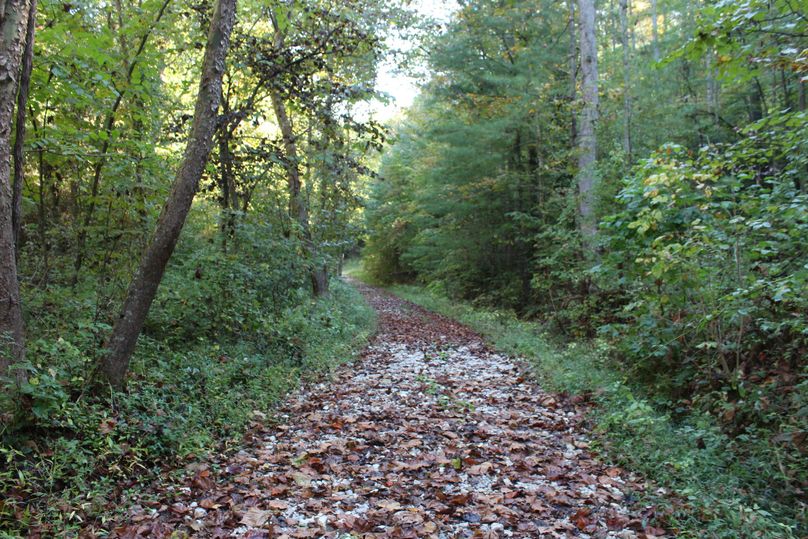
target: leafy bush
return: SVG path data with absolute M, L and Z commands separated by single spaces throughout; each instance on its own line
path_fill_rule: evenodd
M 804 412 L 805 357 L 808 345 L 808 196 L 801 189 L 800 176 L 806 164 L 799 149 L 808 131 L 805 113 L 794 113 L 750 127 L 745 140 L 730 146 L 706 147 L 694 155 L 676 146 L 667 146 L 639 165 L 618 196 L 623 209 L 605 219 L 606 254 L 599 270 L 604 288 L 616 282 L 626 301 L 621 322 L 601 327 L 602 334 L 613 340 L 631 370 L 662 395 L 689 398 L 703 409 L 719 415 L 731 433 L 738 435 L 751 428 L 764 427 L 779 436 L 808 431 L 808 418 Z M 804 448 L 799 441 L 787 444 L 786 454 L 795 458 Z M 792 478 L 798 484 L 806 479 L 803 472 Z
M 101 339 L 109 333 L 109 324 L 100 321 L 97 296 L 52 286 L 44 290 L 26 290 L 29 308 L 39 309 L 28 350 L 29 381 L 22 390 L 32 403 L 33 417 L 23 423 L 10 424 L 0 434 L 0 489 L 5 493 L 0 509 L 0 527 L 15 537 L 37 522 L 45 533 L 64 534 L 79 523 L 115 510 L 120 486 L 153 478 L 155 473 L 239 437 L 256 412 L 268 414 L 275 403 L 304 379 L 322 375 L 349 358 L 373 328 L 373 313 L 356 290 L 338 281 L 333 283 L 330 296 L 316 302 L 305 287 L 304 272 L 295 266 L 295 251 L 280 239 L 269 244 L 244 229 L 238 256 L 226 254 L 198 233 L 185 241 L 168 272 L 135 355 L 126 393 L 97 396 L 87 390 Z M 275 255 L 271 258 L 261 255 L 268 250 Z
M 306 290 L 306 273 L 298 253 L 299 243 L 258 225 L 246 223 L 239 226 L 239 249 L 225 253 L 210 246 L 202 247 L 197 243 L 189 242 L 182 247 L 175 257 L 172 270 L 165 277 L 146 331 L 160 340 L 172 339 L 177 341 L 200 340 L 226 341 L 230 339 L 272 340 L 274 318 L 286 309 L 309 300 Z
M 619 198 L 625 209 L 605 219 L 608 240 L 607 259 L 602 267 L 608 280 L 616 277 L 625 288 L 628 304 L 624 312 L 631 321 L 616 330 L 628 332 L 625 351 L 634 357 L 647 356 L 660 366 L 687 369 L 687 376 L 700 376 L 696 383 L 710 385 L 714 374 L 733 385 L 739 376 L 759 366 L 773 367 L 777 361 L 775 351 L 793 367 L 808 345 L 808 265 L 808 196 L 794 184 L 790 164 L 780 165 L 772 160 L 772 153 L 779 150 L 769 140 L 763 149 L 747 142 L 728 147 L 706 148 L 692 158 L 681 148 L 669 146 L 645 161 L 627 181 Z

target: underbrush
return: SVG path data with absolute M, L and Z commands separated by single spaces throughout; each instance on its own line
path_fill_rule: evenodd
M 679 408 L 674 402 L 665 402 L 631 381 L 604 342 L 563 344 L 552 340 L 538 324 L 518 319 L 513 312 L 484 309 L 452 300 L 428 288 L 398 285 L 389 288 L 396 295 L 461 322 L 478 332 L 502 352 L 526 359 L 545 388 L 552 391 L 591 396 L 595 404 L 590 415 L 597 434 L 596 448 L 606 459 L 643 475 L 654 485 L 642 494 L 643 502 L 657 505 L 663 523 L 679 537 L 736 538 L 740 537 L 787 538 L 804 536 L 806 532 L 806 514 L 799 483 L 794 482 L 808 470 L 805 456 L 787 459 L 771 431 L 749 431 L 733 437 L 723 432 L 718 418 L 704 412 Z M 808 388 L 800 387 L 804 399 Z
M 133 491 L 211 450 L 222 451 L 237 442 L 250 422 L 270 416 L 274 405 L 301 382 L 321 376 L 351 358 L 373 329 L 374 313 L 354 288 L 336 280 L 328 297 L 315 302 L 305 287 L 305 273 L 294 270 L 294 250 L 275 245 L 271 265 L 262 254 L 267 246 L 233 257 L 195 242 L 178 255 L 163 284 L 134 357 L 126 392 L 100 395 L 88 390 L 100 343 L 109 330 L 93 295 L 55 286 L 27 292 L 27 308 L 33 312 L 28 354 L 29 383 L 22 390 L 33 405 L 32 417 L 7 423 L 0 432 L 0 537 L 19 537 L 35 529 L 44 536 L 69 535 L 90 522 L 101 522 L 112 512 L 127 509 L 115 506 L 124 491 Z

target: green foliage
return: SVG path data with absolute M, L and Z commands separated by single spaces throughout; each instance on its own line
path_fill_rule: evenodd
M 808 65 L 804 47 L 805 31 L 808 27 L 808 20 L 804 17 L 805 6 L 799 2 L 788 0 L 724 0 L 706 6 L 699 12 L 698 25 L 695 36 L 681 52 L 697 59 L 708 51 L 713 51 L 717 56 L 717 63 L 722 75 L 728 80 L 747 83 L 766 75 L 768 70 L 780 69 L 802 73 Z M 786 102 L 791 98 L 784 95 Z
M 779 430 L 804 429 L 806 425 L 786 399 L 776 398 L 777 388 L 790 392 L 802 376 L 800 370 L 808 342 L 808 265 L 808 197 L 800 191 L 799 175 L 805 165 L 801 149 L 808 124 L 805 114 L 796 112 L 747 129 L 745 140 L 730 146 L 705 147 L 693 156 L 680 147 L 667 147 L 639 165 L 618 196 L 623 210 L 604 219 L 608 253 L 599 269 L 604 287 L 617 284 L 625 299 L 622 322 L 604 326 L 600 331 L 615 338 L 622 354 L 632 359 L 632 368 L 658 389 L 712 395 L 703 404 L 726 416 L 727 422 L 740 429 L 749 424 L 768 425 Z
M 652 480 L 665 490 L 647 494 L 660 505 L 666 522 L 677 531 L 677 537 L 733 538 L 738 537 L 797 538 L 804 524 L 805 515 L 796 498 L 779 487 L 789 480 L 777 466 L 771 466 L 780 450 L 764 437 L 740 440 L 727 436 L 715 418 L 708 415 L 694 414 L 679 422 L 640 396 L 625 383 L 618 382 L 604 388 L 597 398 L 599 406 L 594 414 L 604 454 L 618 464 L 637 471 Z
M 295 251 L 284 247 L 284 238 L 272 241 L 258 231 L 254 243 L 245 241 L 239 256 L 225 254 L 215 245 L 195 235 L 186 237 L 168 274 L 135 357 L 126 393 L 95 396 L 87 391 L 99 340 L 108 333 L 108 325 L 92 321 L 97 308 L 91 296 L 78 299 L 71 289 L 53 286 L 45 290 L 28 290 L 29 305 L 42 307 L 30 331 L 40 336 L 28 344 L 29 380 L 21 391 L 32 403 L 33 415 L 6 427 L 0 445 L 0 488 L 6 495 L 0 514 L 0 528 L 25 534 L 26 527 L 37 522 L 56 535 L 117 509 L 114 486 L 137 475 L 143 480 L 212 449 L 220 450 L 239 438 L 250 421 L 270 413 L 274 404 L 303 380 L 321 376 L 349 358 L 373 328 L 373 313 L 354 289 L 336 281 L 328 298 L 314 302 L 306 288 L 305 275 L 295 266 Z M 261 255 L 269 248 L 276 254 L 271 260 Z M 190 228 L 200 232 L 198 219 Z
M 469 2 L 446 33 L 430 44 L 429 63 L 435 74 L 422 97 L 398 128 L 396 142 L 384 158 L 366 215 L 370 234 L 365 252 L 369 270 L 378 280 L 409 280 L 416 276 L 428 282 L 440 282 L 455 295 L 522 309 L 530 303 L 531 259 L 530 250 L 535 232 L 567 203 L 566 194 L 556 190 L 569 180 L 569 171 L 552 167 L 568 157 L 565 136 L 569 129 L 568 120 L 558 112 L 566 109 L 564 75 L 553 67 L 564 59 L 564 44 L 557 42 L 549 47 L 543 38 L 563 27 L 563 5 L 544 1 L 539 10 L 530 2 L 514 2 L 507 8 L 488 2 Z
M 749 487 L 767 494 L 773 507 L 795 506 L 792 518 L 804 527 L 805 514 L 795 500 L 807 478 L 802 433 L 808 431 L 808 417 L 805 412 L 806 351 L 808 347 L 808 202 L 801 181 L 805 165 L 806 114 L 801 112 L 775 116 L 747 128 L 742 142 L 705 147 L 694 153 L 677 146 L 667 146 L 638 165 L 617 197 L 621 210 L 603 219 L 606 254 L 596 271 L 602 288 L 624 297 L 618 322 L 601 326 L 601 333 L 615 345 L 617 354 L 626 360 L 624 369 L 673 413 L 695 408 L 691 422 L 710 417 L 710 437 L 724 440 L 714 453 L 715 463 L 697 460 L 695 473 L 705 473 L 712 465 L 732 470 Z M 760 511 L 748 501 L 737 501 L 737 527 L 760 521 Z M 673 437 L 654 424 L 642 436 L 660 453 L 671 449 L 656 443 Z M 711 505 L 735 503 L 721 490 L 709 497 Z M 618 415 L 604 426 L 614 431 L 624 427 Z M 686 451 L 679 458 L 692 458 Z
M 513 354 L 541 356 L 540 374 L 551 387 L 572 391 L 602 390 L 600 417 L 615 455 L 626 454 L 626 463 L 686 492 L 692 507 L 675 507 L 672 518 L 696 536 L 700 526 L 717 538 L 759 533 L 772 537 L 805 531 L 805 511 L 800 496 L 806 482 L 806 358 L 808 354 L 808 146 L 808 117 L 805 112 L 805 11 L 799 2 L 750 0 L 703 3 L 663 0 L 632 5 L 625 36 L 614 3 L 599 3 L 597 15 L 600 116 L 597 128 L 598 253 L 585 253 L 578 229 L 574 119 L 580 104 L 579 78 L 570 78 L 570 48 L 577 40 L 563 3 L 465 1 L 445 32 L 428 43 L 428 58 L 433 74 L 421 97 L 396 128 L 396 137 L 382 160 L 381 179 L 373 184 L 366 216 L 369 232 L 364 255 L 369 276 L 380 283 L 422 283 L 429 292 L 498 309 L 478 311 L 440 301 L 434 306 L 484 332 Z M 513 317 L 513 310 L 524 319 L 539 319 L 545 330 L 568 340 L 600 336 L 604 351 L 546 352 L 535 331 Z M 406 289 L 420 301 L 433 302 L 431 295 Z M 670 451 L 670 463 L 662 455 L 679 439 L 688 443 Z

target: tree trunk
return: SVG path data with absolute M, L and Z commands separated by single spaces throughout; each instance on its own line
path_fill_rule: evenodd
M 42 276 L 39 282 L 39 286 L 44 287 L 48 286 L 50 265 L 49 262 L 49 247 L 47 231 L 47 221 L 46 192 L 45 179 L 49 177 L 50 166 L 44 162 L 44 149 L 40 147 L 38 152 L 39 180 L 38 228 L 40 245 L 42 253 Z
M 575 0 L 568 0 L 568 6 L 569 14 L 568 18 L 569 36 L 569 94 L 570 104 L 574 106 L 577 95 L 577 59 L 578 55 L 577 46 L 575 22 Z M 576 137 L 576 119 L 574 113 L 571 118 L 570 137 L 571 144 L 575 145 Z
M 320 267 L 317 262 L 318 254 L 312 237 L 309 220 L 308 207 L 302 195 L 300 174 L 297 147 L 293 130 L 283 99 L 276 90 L 272 88 L 270 95 L 274 111 L 281 131 L 286 155 L 285 164 L 289 195 L 289 214 L 296 221 L 308 260 L 312 289 L 315 296 L 320 297 L 328 293 L 328 275 L 325 266 Z
M 792 105 L 791 92 L 788 79 L 786 76 L 785 69 L 781 66 L 779 70 L 780 79 L 780 83 L 783 95 L 783 108 L 790 109 Z
M 626 159 L 627 163 L 631 163 L 632 148 L 631 143 L 631 132 L 632 110 L 630 58 L 628 27 L 628 4 L 627 0 L 620 0 L 619 6 L 619 10 L 621 30 L 621 38 L 623 69 L 624 85 L 624 112 L 623 147 L 626 154 Z
M 31 5 L 30 0 L 0 0 L 0 376 L 8 376 L 10 365 L 23 361 L 25 357 L 24 326 L 17 273 L 12 215 L 11 156 L 10 137 L 24 44 Z M 19 385 L 26 380 L 25 371 L 18 370 L 14 377 Z
M 235 20 L 236 0 L 217 0 L 212 19 L 206 47 L 191 133 L 182 161 L 170 193 L 159 219 L 150 244 L 143 254 L 138 268 L 131 283 L 119 318 L 116 322 L 100 365 L 101 375 L 115 388 L 123 387 L 130 360 L 152 302 L 155 296 L 188 214 L 212 146 L 221 92 L 222 79 L 231 33 Z
M 659 45 L 658 26 L 657 0 L 651 0 L 652 38 L 652 52 L 654 61 L 659 62 L 661 57 Z
M 295 220 L 299 228 L 299 232 L 308 260 L 307 266 L 309 271 L 312 290 L 315 297 L 320 297 L 328 294 L 328 273 L 326 264 L 320 264 L 318 260 L 318 254 L 311 232 L 307 203 L 303 198 L 296 140 L 291 122 L 282 97 L 276 88 L 271 88 L 269 93 L 275 115 L 281 130 L 286 157 L 285 162 L 289 195 L 289 211 L 291 218 Z M 276 18 L 272 16 L 272 22 L 275 32 L 273 46 L 281 53 L 284 46 L 284 35 L 279 26 Z
M 579 13 L 583 108 L 579 116 L 577 144 L 578 156 L 578 172 L 577 176 L 579 227 L 587 254 L 595 255 L 595 237 L 597 229 L 595 210 L 597 180 L 596 159 L 597 153 L 596 126 L 598 118 L 598 81 L 597 48 L 595 32 L 595 11 L 594 0 L 578 0 Z
M 227 96 L 222 93 L 222 114 L 225 119 L 219 127 L 218 134 L 219 164 L 219 179 L 221 194 L 220 208 L 221 212 L 220 221 L 220 231 L 222 238 L 222 247 L 226 253 L 229 239 L 235 239 L 236 225 L 236 214 L 240 207 L 233 164 L 234 158 L 231 149 L 231 141 L 238 124 L 228 119 L 230 113 Z
M 234 176 L 232 166 L 233 157 L 230 148 L 230 132 L 226 127 L 220 131 L 219 138 L 220 180 L 221 196 L 221 202 L 220 206 L 221 212 L 220 232 L 222 236 L 222 244 L 225 252 L 227 249 L 228 240 L 234 237 L 235 233 L 235 213 L 239 207 Z
M 22 211 L 21 203 L 22 197 L 22 186 L 24 178 L 24 145 L 26 121 L 26 110 L 31 78 L 33 54 L 33 46 L 35 30 L 36 8 L 37 0 L 32 0 L 28 16 L 25 46 L 23 54 L 17 101 L 15 132 L 15 139 L 13 152 L 14 174 L 12 189 L 12 219 L 15 249 L 15 257 L 19 258 Z
M 764 110 L 767 108 L 765 102 L 765 95 L 762 86 L 758 77 L 753 77 L 754 86 L 749 95 L 749 116 L 750 122 L 755 122 L 761 120 L 764 116 Z

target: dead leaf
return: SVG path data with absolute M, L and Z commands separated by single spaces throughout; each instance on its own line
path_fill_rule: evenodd
M 249 527 L 259 528 L 268 522 L 272 515 L 272 511 L 262 510 L 252 506 L 242 517 L 241 523 Z

